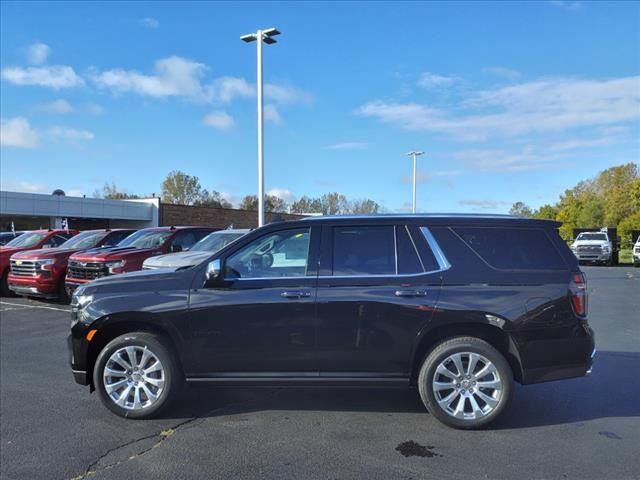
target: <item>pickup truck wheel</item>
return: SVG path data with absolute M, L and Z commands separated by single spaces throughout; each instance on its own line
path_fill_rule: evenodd
M 108 409 L 122 417 L 136 419 L 144 419 L 154 417 L 167 407 L 177 394 L 181 384 L 181 376 L 172 350 L 165 345 L 161 338 L 153 334 L 144 332 L 134 332 L 119 336 L 107 344 L 98 356 L 93 374 L 94 384 L 101 400 Z
M 441 422 L 451 427 L 461 429 L 479 429 L 486 426 L 502 414 L 508 407 L 512 394 L 513 376 L 510 366 L 501 353 L 485 341 L 474 337 L 455 337 L 444 341 L 435 347 L 425 359 L 418 377 L 418 387 L 421 398 L 429 412 Z
M 2 274 L 0 277 L 0 293 L 2 296 L 9 297 L 13 297 L 16 295 L 9 289 L 8 284 L 8 275 L 9 271 L 7 268 Z

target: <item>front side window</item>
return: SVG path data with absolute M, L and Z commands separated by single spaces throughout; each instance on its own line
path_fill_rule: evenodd
M 333 276 L 384 275 L 395 275 L 397 271 L 394 226 L 363 226 L 361 227 L 334 227 L 333 232 Z
M 117 245 L 120 247 L 131 247 L 140 249 L 155 248 L 161 247 L 165 242 L 174 232 L 172 231 L 159 231 L 155 230 L 148 231 L 140 230 L 126 238 Z
M 63 236 L 63 234 L 58 234 L 49 239 L 45 244 L 46 247 L 55 248 L 61 245 L 67 241 L 69 237 Z
M 271 233 L 256 239 L 228 258 L 225 264 L 225 279 L 249 278 L 301 277 L 306 275 L 309 251 L 310 232 L 309 228 L 295 228 Z

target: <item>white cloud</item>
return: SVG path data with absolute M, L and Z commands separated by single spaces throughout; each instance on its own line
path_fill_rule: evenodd
M 458 105 L 459 110 L 445 110 L 418 103 L 389 103 L 382 101 L 370 101 L 355 111 L 361 115 L 376 118 L 382 122 L 397 125 L 407 130 L 447 133 L 461 140 L 478 141 L 493 137 L 512 137 L 545 132 L 559 132 L 580 127 L 608 126 L 640 118 L 640 76 L 603 80 L 593 80 L 570 78 L 544 79 L 475 93 Z
M 233 128 L 235 124 L 234 120 L 230 115 L 223 111 L 216 111 L 206 115 L 203 119 L 203 123 L 206 125 L 222 131 L 227 131 Z
M 98 104 L 94 103 L 87 103 L 85 106 L 86 111 L 87 111 L 92 114 L 96 115 L 100 115 L 104 112 L 104 108 Z
M 93 140 L 95 137 L 94 133 L 87 130 L 82 130 L 66 127 L 54 127 L 48 130 L 49 136 L 55 139 L 69 140 L 76 141 L 84 141 Z
M 268 195 L 277 197 L 289 203 L 295 200 L 295 196 L 288 189 L 280 188 L 273 188 L 266 191 L 267 196 Z
M 438 88 L 447 87 L 453 84 L 457 81 L 457 78 L 453 76 L 445 76 L 432 73 L 428 72 L 423 72 L 420 76 L 418 81 L 418 85 L 426 89 Z
M 93 82 L 100 88 L 108 89 L 115 94 L 130 92 L 145 96 L 158 98 L 175 97 L 183 97 L 198 101 L 210 101 L 213 93 L 211 88 L 202 85 L 201 79 L 206 70 L 206 65 L 181 57 L 174 56 L 158 60 L 154 64 L 154 74 L 150 75 L 142 74 L 134 70 L 115 69 L 92 75 Z
M 225 103 L 229 103 L 237 97 L 251 97 L 256 95 L 255 87 L 242 78 L 225 76 L 217 79 L 214 83 L 214 89 L 216 98 Z
M 499 210 L 501 211 L 505 209 L 505 207 L 509 205 L 509 203 L 505 201 L 494 200 L 490 199 L 465 199 L 458 202 L 461 206 L 470 207 L 472 211 L 480 211 L 482 212 Z
M 16 117 L 9 119 L 4 119 L 0 120 L 0 145 L 4 147 L 9 147 L 32 148 L 36 147 L 38 143 L 38 135 L 31 127 L 28 120 L 22 117 Z
M 160 22 L 156 19 L 152 17 L 146 17 L 139 20 L 138 24 L 142 27 L 150 29 L 155 29 L 159 28 L 160 24 Z
M 556 7 L 570 11 L 577 11 L 583 8 L 585 2 L 578 0 L 548 0 L 548 3 Z
M 487 67 L 482 69 L 483 73 L 507 79 L 508 80 L 514 80 L 518 79 L 521 75 L 519 71 L 499 66 L 493 67 Z
M 1 74 L 2 78 L 11 83 L 22 86 L 39 86 L 51 88 L 56 90 L 64 88 L 69 88 L 81 86 L 85 83 L 82 78 L 76 74 L 73 68 L 69 66 L 55 65 L 53 66 L 29 67 L 24 68 L 20 67 L 8 67 L 2 70 Z
M 61 99 L 37 106 L 37 110 L 48 113 L 61 114 L 65 114 L 70 113 L 74 111 L 74 109 L 68 101 Z
M 264 119 L 273 123 L 276 125 L 282 125 L 282 119 L 278 109 L 275 105 L 269 104 L 264 106 Z
M 44 63 L 47 59 L 52 49 L 47 45 L 43 43 L 38 42 L 29 46 L 26 53 L 28 62 L 33 65 L 40 65 Z
M 52 190 L 46 185 L 27 181 L 18 181 L 6 180 L 2 179 L 0 189 L 6 191 L 20 192 L 29 193 L 51 193 Z
M 296 87 L 289 85 L 264 84 L 264 96 L 276 103 L 281 104 L 303 103 L 308 104 L 312 102 L 313 98 L 311 94 Z
M 361 150 L 369 148 L 369 144 L 365 142 L 360 142 L 353 141 L 349 142 L 343 142 L 330 145 L 325 148 L 332 150 Z

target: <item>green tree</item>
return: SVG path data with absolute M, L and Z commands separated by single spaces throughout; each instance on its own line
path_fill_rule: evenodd
M 320 199 L 316 198 L 311 198 L 307 196 L 303 196 L 296 201 L 292 202 L 290 209 L 291 213 L 305 214 L 310 213 L 322 213 L 322 203 Z
M 95 198 L 114 199 L 122 200 L 123 199 L 134 199 L 141 198 L 137 195 L 133 194 L 129 194 L 124 191 L 119 190 L 114 181 L 110 183 L 106 182 L 105 183 L 101 190 L 96 190 L 93 195 Z
M 206 207 L 219 208 L 232 208 L 232 204 L 222 197 L 220 193 L 214 190 L 210 191 L 210 192 L 205 189 L 201 191 L 200 197 L 194 204 L 194 205 Z
M 545 204 L 535 211 L 533 215 L 535 218 L 552 220 L 556 220 L 558 213 L 558 209 L 555 205 Z
M 623 248 L 627 248 L 632 240 L 631 236 L 632 230 L 640 230 L 640 209 L 635 212 L 635 213 L 624 219 L 620 222 L 618 226 L 618 230 L 617 234 L 621 237 L 621 245 Z
M 374 201 L 370 199 L 361 199 L 357 200 L 350 201 L 348 208 L 350 213 L 357 214 L 375 214 L 379 213 L 380 209 L 380 205 Z
M 265 195 L 265 211 L 273 213 L 286 213 L 288 209 L 287 203 L 279 197 L 271 195 Z M 247 195 L 241 200 L 240 209 L 256 211 L 258 210 L 258 199 L 257 195 Z
M 531 208 L 522 202 L 518 201 L 513 204 L 509 211 L 509 214 L 524 217 L 533 217 L 533 212 Z
M 198 177 L 185 174 L 184 172 L 175 170 L 170 172 L 162 184 L 162 193 L 163 201 L 170 203 L 184 205 L 193 205 L 202 199 L 202 189 Z

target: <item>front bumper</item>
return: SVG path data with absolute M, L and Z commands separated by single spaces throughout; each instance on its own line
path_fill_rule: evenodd
M 9 284 L 8 286 L 10 290 L 19 295 L 24 296 L 31 296 L 45 298 L 49 299 L 53 299 L 58 297 L 57 293 L 49 293 L 41 292 L 38 287 L 17 285 L 13 284 Z
M 609 261 L 612 257 L 612 253 L 602 253 L 598 254 L 592 253 L 582 253 L 584 254 L 574 252 L 575 256 L 579 261 L 590 262 L 605 262 Z
M 52 278 L 44 278 L 40 276 L 27 277 L 23 276 L 17 276 L 9 274 L 7 281 L 9 289 L 19 295 L 32 296 L 36 296 L 46 298 L 56 298 L 58 295 L 58 286 L 56 280 Z

